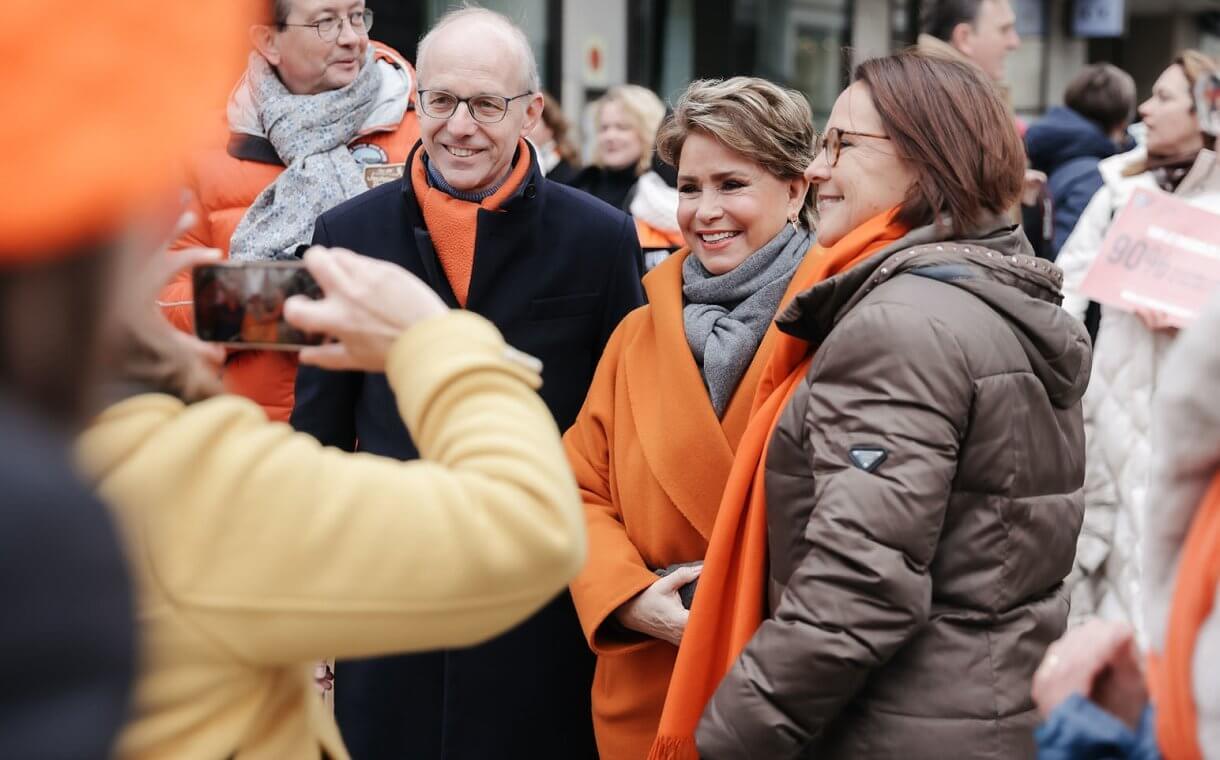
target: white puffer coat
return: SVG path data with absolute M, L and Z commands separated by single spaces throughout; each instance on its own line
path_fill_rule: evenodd
M 1144 504 L 1149 482 L 1151 448 L 1152 400 L 1162 374 L 1165 355 L 1175 338 L 1172 332 L 1150 332 L 1135 315 L 1105 307 L 1094 355 L 1092 380 L 1084 401 L 1087 442 L 1086 515 L 1078 546 L 1072 598 L 1072 621 L 1094 615 L 1131 622 L 1146 643 L 1139 613 L 1141 572 L 1138 545 L 1143 534 Z M 1114 217 L 1137 189 L 1158 187 L 1149 172 L 1124 177 L 1125 171 L 1147 159 L 1142 148 L 1101 162 L 1099 168 L 1105 184 L 1092 199 L 1056 260 L 1064 273 L 1064 308 L 1083 319 L 1089 301 L 1078 292 Z M 1201 208 L 1220 214 L 1220 165 L 1214 152 L 1203 151 L 1175 194 Z

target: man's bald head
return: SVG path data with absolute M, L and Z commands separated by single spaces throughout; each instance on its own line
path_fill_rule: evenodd
M 507 17 L 494 11 L 482 8 L 463 8 L 446 13 L 423 37 L 417 46 L 416 65 L 422 82 L 426 85 L 425 77 L 428 72 L 428 50 L 438 38 L 452 34 L 459 34 L 466 38 L 476 34 L 489 36 L 512 49 L 514 59 L 519 62 L 519 80 L 524 91 L 535 92 L 540 91 L 541 87 L 537 64 L 528 38 L 524 32 Z
M 450 186 L 463 192 L 478 193 L 499 186 L 509 174 L 523 138 L 540 118 L 544 103 L 539 90 L 537 68 L 526 36 L 504 16 L 484 9 L 464 9 L 445 15 L 420 43 L 417 53 L 420 137 L 431 168 L 437 170 Z M 476 99 L 484 105 L 472 105 Z

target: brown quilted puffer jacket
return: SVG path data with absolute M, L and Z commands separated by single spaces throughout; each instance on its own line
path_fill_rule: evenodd
M 922 228 L 861 264 L 799 295 L 778 317 L 781 329 L 818 346 L 812 365 L 773 433 L 765 468 L 771 587 L 769 615 L 710 702 L 696 736 L 703 759 L 870 758 L 1016 760 L 1035 756 L 1030 680 L 1047 646 L 1063 632 L 1069 610 L 1062 582 L 1071 569 L 1083 513 L 1084 439 L 1080 401 L 1088 381 L 1092 351 L 1082 324 L 1059 308 L 1061 275 L 1052 264 L 1032 257 L 1020 229 L 1004 227 L 971 241 L 940 242 L 932 227 Z

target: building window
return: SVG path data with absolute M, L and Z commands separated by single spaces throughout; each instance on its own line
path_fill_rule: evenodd
M 844 48 L 850 44 L 851 0 L 737 0 L 734 15 L 738 22 L 735 26 L 739 33 L 737 49 L 749 56 L 742 69 L 798 90 L 806 95 L 814 113 L 815 124 L 824 124 L 838 95 L 846 84 L 850 62 Z
M 1212 11 L 1199 16 L 1200 37 L 1199 46 L 1200 51 L 1214 59 L 1220 61 L 1220 11 Z
M 694 64 L 695 28 L 694 24 L 695 0 L 628 0 L 628 81 L 653 89 L 666 102 L 672 104 L 695 77 Z
M 919 0 L 890 0 L 890 51 L 896 51 L 901 50 L 916 43 L 919 32 Z
M 628 80 L 647 86 L 672 103 L 692 79 L 755 75 L 803 92 L 811 104 L 816 124 L 824 123 L 849 74 L 849 56 L 843 49 L 850 44 L 852 0 L 697 0 L 628 0 Z
M 1011 4 L 1017 20 L 1017 31 L 1022 44 L 1010 54 L 1006 62 L 1006 79 L 1012 106 L 1018 113 L 1028 117 L 1035 117 L 1045 110 L 1048 97 L 1046 71 L 1049 39 L 1047 19 L 1049 15 L 1048 3 L 1044 0 L 1016 0 Z
M 693 19 L 695 0 L 670 0 L 661 4 L 665 7 L 664 27 L 666 44 L 660 48 L 660 77 L 657 89 L 663 99 L 672 102 L 682 93 L 693 78 L 694 26 Z

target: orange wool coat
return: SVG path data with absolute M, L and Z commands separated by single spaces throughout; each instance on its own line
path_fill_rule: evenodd
M 583 496 L 588 529 L 589 553 L 586 566 L 570 588 L 585 636 L 598 657 L 592 695 L 594 726 L 602 760 L 636 760 L 646 757 L 655 736 L 677 652 L 671 644 L 628 631 L 611 618 L 613 611 L 657 580 L 653 570 L 676 563 L 702 560 L 737 444 L 743 434 L 763 365 L 775 346 L 776 328 L 772 324 L 721 420 L 717 419 L 697 366 L 685 339 L 681 271 L 689 250 L 683 249 L 662 263 L 643 280 L 649 303 L 626 316 L 607 344 L 581 414 L 563 440 Z

